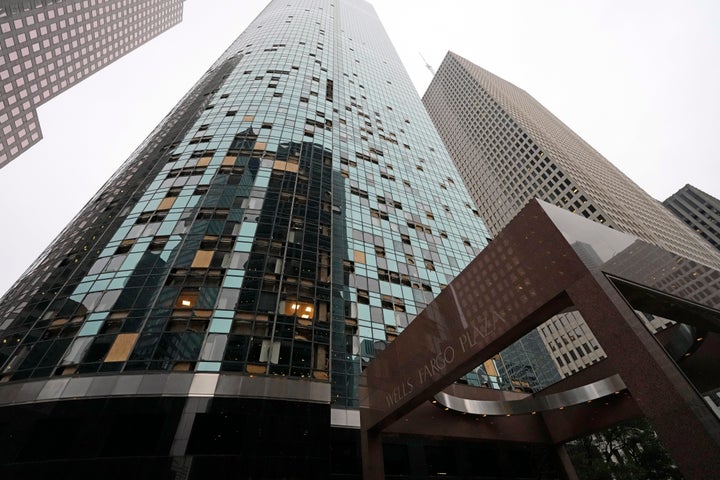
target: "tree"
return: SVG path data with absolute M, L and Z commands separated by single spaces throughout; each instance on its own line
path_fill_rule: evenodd
M 580 480 L 682 480 L 682 476 L 670 457 L 660 444 L 654 431 L 646 419 L 640 419 L 611 427 L 601 432 L 581 438 L 568 444 L 567 448 Z

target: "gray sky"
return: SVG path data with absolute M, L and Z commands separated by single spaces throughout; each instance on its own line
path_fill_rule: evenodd
M 662 200 L 688 182 L 720 198 L 720 159 L 716 153 L 720 118 L 720 2 L 714 0 L 502 0 L 372 0 L 419 92 L 423 93 L 431 79 L 420 53 L 436 68 L 450 49 L 529 92 L 655 198 Z M 45 139 L 0 171 L 0 292 L 5 292 L 190 87 L 268 2 L 264 0 L 186 0 L 182 23 L 49 102 L 38 111 Z

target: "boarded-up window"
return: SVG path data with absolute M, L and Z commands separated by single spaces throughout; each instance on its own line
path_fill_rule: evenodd
M 487 360 L 489 361 L 484 362 L 484 366 L 488 375 L 493 376 L 498 376 L 498 375 L 494 362 L 491 360 Z
M 354 253 L 354 259 L 355 263 L 366 263 L 366 259 L 365 254 L 363 251 L 355 250 Z
M 113 344 L 105 359 L 105 362 L 116 362 L 125 361 L 128 359 L 137 339 L 138 335 L 137 333 L 131 333 L 127 334 L 122 334 L 118 335 Z
M 209 268 L 215 251 L 197 250 L 196 254 L 192 263 L 192 268 Z
M 157 209 L 158 210 L 169 210 L 173 205 L 176 199 L 176 197 L 167 197 L 162 200 Z
M 248 373 L 255 374 L 264 374 L 266 371 L 266 367 L 264 366 L 248 364 L 246 368 Z
M 298 165 L 293 163 L 277 160 L 273 164 L 273 169 L 282 171 L 286 171 L 296 173 L 298 172 Z

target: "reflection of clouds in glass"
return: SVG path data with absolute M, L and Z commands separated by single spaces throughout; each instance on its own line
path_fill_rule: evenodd
M 587 243 L 578 241 L 571 244 L 573 249 L 577 254 L 583 262 L 583 263 L 589 267 L 595 267 L 600 265 L 604 262 L 602 260 L 593 247 L 593 246 Z
M 541 201 L 538 201 L 544 210 L 576 252 L 583 262 L 592 267 L 606 262 L 638 240 L 637 237 L 618 231 L 583 218 L 570 212 Z

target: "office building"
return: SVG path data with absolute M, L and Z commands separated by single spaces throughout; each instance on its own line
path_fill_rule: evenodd
M 75 84 L 181 21 L 183 0 L 143 0 L 136 2 L 125 0 L 80 0 L 67 2 L 52 0 L 24 1 L 16 0 L 0 3 L 0 116 L 0 168 L 23 153 L 42 138 L 37 112 L 38 107 Z
M 694 235 L 677 219 L 525 91 L 483 69 L 454 53 L 449 52 L 425 94 L 423 101 L 492 235 L 496 235 L 532 198 L 539 198 L 594 221 L 630 234 L 665 249 L 715 268 L 720 265 L 720 257 L 701 239 Z M 540 334 L 562 375 L 569 375 L 605 357 L 602 347 L 576 311 L 554 317 L 538 329 Z M 654 329 L 664 328 L 668 323 L 665 319 L 651 317 L 650 321 Z
M 175 107 L 0 302 L 0 421 L 1 463 L 9 474 L 24 478 L 67 477 L 203 478 L 229 474 L 244 478 L 359 478 L 359 420 L 357 380 L 362 369 L 417 316 L 487 243 L 488 234 L 425 109 L 370 4 L 359 0 L 274 0 L 261 13 Z M 389 446 L 401 472 L 410 460 L 417 466 L 447 459 L 441 446 L 413 442 Z M 506 475 L 534 475 L 527 447 L 507 446 L 504 455 L 528 460 L 507 462 Z M 454 451 L 465 470 L 488 468 L 460 444 Z M 486 461 L 497 463 L 497 446 L 489 446 Z
M 720 200 L 691 185 L 687 184 L 662 203 L 667 208 L 700 236 L 706 240 L 717 249 L 720 249 Z

